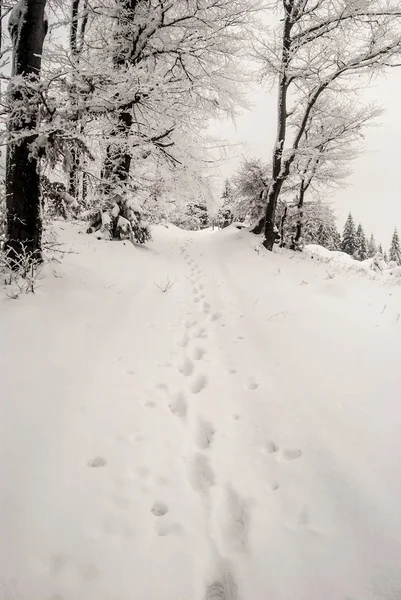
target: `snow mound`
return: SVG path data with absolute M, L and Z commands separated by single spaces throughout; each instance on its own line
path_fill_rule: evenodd
M 401 277 L 401 267 L 393 266 L 390 268 L 380 255 L 361 261 L 356 260 L 344 252 L 338 251 L 331 251 L 321 246 L 314 244 L 307 244 L 304 249 L 305 254 L 314 260 L 324 263 L 330 266 L 336 273 L 341 272 L 352 272 L 364 275 L 373 279 L 381 279 L 385 281 L 389 281 Z

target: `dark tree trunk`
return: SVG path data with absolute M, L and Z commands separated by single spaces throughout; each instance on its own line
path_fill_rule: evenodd
M 117 189 L 125 186 L 128 180 L 132 157 L 128 149 L 128 139 L 133 121 L 133 115 L 131 111 L 122 109 L 117 118 L 117 123 L 110 135 L 118 139 L 118 142 L 109 144 L 106 152 L 106 156 L 103 167 L 102 178 L 104 181 L 104 190 L 105 194 L 109 195 L 115 192 L 121 193 L 122 189 Z M 123 68 L 128 64 L 135 65 L 140 59 L 140 49 L 136 47 L 142 29 L 132 27 L 131 37 L 127 35 L 127 31 L 118 31 L 115 37 L 114 41 L 116 48 L 113 60 L 114 65 L 116 69 Z M 134 22 L 137 9 L 143 0 L 119 0 L 120 11 L 119 24 L 121 28 L 127 27 L 128 24 Z M 125 140 L 127 144 L 125 148 L 121 147 L 121 140 Z
M 112 136 L 116 136 L 120 139 L 116 144 L 112 143 L 107 147 L 106 156 L 103 168 L 102 178 L 104 181 L 104 193 L 110 194 L 116 191 L 120 194 L 121 190 L 115 190 L 120 185 L 125 185 L 128 180 L 132 157 L 127 148 L 121 147 L 121 140 L 126 139 L 128 144 L 128 138 L 133 121 L 132 113 L 123 111 L 118 116 L 118 123 L 116 127 L 112 132 Z
M 287 216 L 288 211 L 288 207 L 286 204 L 284 210 L 280 223 L 280 247 L 284 247 L 285 243 L 284 238 L 284 231 L 285 223 Z
M 265 223 L 264 234 L 265 232 L 265 239 L 263 243 L 264 247 L 271 251 L 272 251 L 274 244 L 276 240 L 275 221 L 277 203 L 283 182 L 281 178 L 274 180 L 269 190 L 269 193 L 267 197 L 267 203 Z
M 36 98 L 32 86 L 24 88 L 23 84 L 11 82 L 9 96 L 10 105 L 17 108 L 11 114 L 8 128 L 10 137 L 7 149 L 6 180 L 6 203 L 7 227 L 5 249 L 11 259 L 17 262 L 23 255 L 27 255 L 33 260 L 38 261 L 42 260 L 41 247 L 42 223 L 40 199 L 41 195 L 37 159 L 30 156 L 31 145 L 36 139 L 35 129 L 37 121 Z M 11 15 L 9 28 L 13 46 L 13 62 L 12 75 L 17 76 L 29 77 L 30 83 L 40 77 L 43 44 L 47 28 L 44 17 L 46 0 L 20 0 L 20 3 L 15 6 Z M 32 100 L 31 112 L 17 114 L 18 106 L 23 96 Z M 31 135 L 24 136 L 20 141 L 15 141 L 18 135 L 32 131 Z
M 284 179 L 282 175 L 283 163 L 283 153 L 287 129 L 287 93 L 289 84 L 288 73 L 288 68 L 291 57 L 291 32 L 294 24 L 292 13 L 294 6 L 293 0 L 289 0 L 287 9 L 285 8 L 285 15 L 283 29 L 281 67 L 281 73 L 279 81 L 278 98 L 277 131 L 276 143 L 274 148 L 273 157 L 272 180 L 267 197 L 266 215 L 265 222 L 265 236 L 264 245 L 268 250 L 272 250 L 276 238 L 275 229 L 275 218 L 277 203 Z
M 70 34 L 70 46 L 72 58 L 75 64 L 79 66 L 79 61 L 83 46 L 88 17 L 87 0 L 72 0 Z M 82 153 L 78 146 L 76 145 L 71 148 L 71 162 L 68 174 L 68 181 L 67 190 L 70 195 L 78 200 L 79 196 L 82 159 Z M 73 118 L 77 124 L 77 131 L 82 134 L 84 129 L 81 120 L 81 115 L 76 112 Z M 74 101 L 74 95 L 78 94 L 74 86 L 72 86 L 71 93 L 73 103 Z M 83 94 L 81 90 L 81 98 Z
M 303 209 L 305 193 L 305 182 L 302 178 L 300 189 L 297 206 L 298 211 L 295 234 L 291 248 L 291 249 L 296 250 L 300 250 L 300 241 L 302 236 L 303 220 Z
M 257 235 L 261 234 L 264 230 L 265 226 L 265 215 L 263 215 L 251 230 L 251 232 Z M 262 201 L 267 198 L 267 187 L 260 192 L 259 198 L 261 202 Z

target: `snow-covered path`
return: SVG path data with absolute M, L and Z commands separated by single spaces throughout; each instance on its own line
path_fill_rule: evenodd
M 324 268 L 305 256 L 256 254 L 245 233 L 237 231 L 191 233 L 159 228 L 148 250 L 120 244 L 108 244 L 75 234 L 74 243 L 80 253 L 66 257 L 62 278 L 48 279 L 37 296 L 3 302 L 0 323 L 3 348 L 1 359 L 0 599 L 37 600 L 350 600 L 397 599 L 401 597 L 401 472 L 397 465 L 401 451 L 400 288 L 390 288 L 357 276 L 328 278 Z M 164 294 L 158 287 L 169 279 L 174 285 Z

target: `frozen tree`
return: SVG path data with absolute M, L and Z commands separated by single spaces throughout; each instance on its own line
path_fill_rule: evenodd
M 338 231 L 334 222 L 323 221 L 319 226 L 316 233 L 316 243 L 328 249 L 329 250 L 336 251 L 340 250 L 341 244 L 341 237 Z
M 355 252 L 357 248 L 357 243 L 355 226 L 353 218 L 351 213 L 349 213 L 348 217 L 345 224 L 342 238 L 341 247 L 341 251 L 345 252 L 351 256 L 354 256 Z
M 303 234 L 301 242 L 295 246 L 294 239 L 298 231 L 299 223 L 299 212 L 297 202 L 291 204 L 285 205 L 284 212 L 287 208 L 287 214 L 281 237 L 281 245 L 285 245 L 292 249 L 302 249 L 305 244 L 311 243 L 321 245 L 331 250 L 335 250 L 338 243 L 338 233 L 336 228 L 334 212 L 329 204 L 319 201 L 308 201 L 303 205 L 302 218 L 302 228 Z M 278 209 L 278 214 L 283 214 L 283 207 Z
M 180 166 L 181 159 L 177 152 L 184 129 L 189 126 L 193 132 L 205 126 L 209 118 L 231 110 L 238 96 L 234 83 L 229 83 L 233 74 L 235 52 L 240 49 L 242 27 L 252 11 L 246 1 L 213 0 L 181 2 L 148 2 L 144 0 L 119 0 L 116 6 L 112 38 L 110 43 L 110 24 L 105 24 L 106 30 L 102 32 L 105 42 L 103 51 L 105 64 L 110 61 L 114 70 L 113 88 L 108 96 L 111 128 L 107 131 L 108 141 L 102 175 L 106 192 L 116 190 L 122 194 L 130 181 L 131 171 L 138 153 L 143 156 L 156 153 L 176 168 Z
M 233 188 L 229 180 L 225 180 L 224 189 L 221 198 L 221 205 L 217 213 L 216 218 L 216 222 L 217 226 L 221 228 L 225 228 L 233 222 L 234 218 L 233 210 L 234 208 L 234 193 Z
M 357 228 L 355 237 L 356 241 L 356 245 L 354 255 L 355 259 L 362 261 L 367 259 L 368 255 L 366 239 L 364 231 L 362 226 L 360 222 Z
M 289 176 L 295 181 L 299 181 L 297 192 L 298 219 L 292 249 L 299 249 L 302 245 L 302 220 L 303 204 L 308 193 L 314 193 L 318 195 L 328 189 L 343 186 L 343 180 L 350 175 L 350 165 L 357 153 L 357 145 L 361 137 L 361 129 L 381 112 L 374 107 L 356 107 L 346 100 L 330 97 L 322 98 L 316 103 L 311 112 L 310 119 L 300 142 L 297 155 L 292 164 Z M 293 118 L 298 119 L 295 109 Z
M 401 266 L 401 250 L 399 236 L 397 229 L 395 228 L 393 235 L 389 252 L 389 257 L 390 261 L 394 261 L 397 265 Z
M 268 184 L 268 166 L 259 159 L 244 159 L 232 179 L 233 192 L 235 199 L 235 218 L 242 220 L 248 219 L 253 222 L 258 219 L 264 206 L 264 197 L 266 188 Z
M 12 73 L 9 91 L 9 103 L 12 108 L 8 123 L 9 140 L 7 148 L 6 187 L 6 236 L 4 250 L 17 266 L 20 257 L 28 255 L 33 261 L 42 261 L 41 246 L 42 224 L 40 201 L 40 183 L 38 169 L 38 161 L 33 152 L 34 145 L 37 141 L 36 126 L 40 107 L 42 103 L 39 84 L 43 44 L 47 30 L 45 11 L 46 0 L 19 0 L 12 10 L 9 19 L 9 30 L 13 46 Z
M 377 252 L 377 247 L 375 239 L 373 234 L 372 233 L 369 239 L 367 249 L 368 257 L 371 258 L 375 256 Z
M 272 155 L 271 172 L 265 196 L 265 214 L 256 231 L 264 230 L 265 237 L 264 246 L 271 250 L 274 242 L 275 212 L 283 184 L 290 175 L 293 163 L 297 158 L 307 130 L 316 117 L 314 113 L 316 109 L 330 112 L 330 99 L 337 99 L 356 94 L 355 79 L 396 63 L 401 49 L 401 11 L 397 0 L 358 0 L 347 2 L 340 0 L 318 0 L 312 3 L 307 0 L 277 0 L 278 23 L 265 42 L 261 44 L 260 54 L 264 67 L 264 75 L 278 84 L 277 135 Z M 319 121 L 325 129 L 325 120 Z

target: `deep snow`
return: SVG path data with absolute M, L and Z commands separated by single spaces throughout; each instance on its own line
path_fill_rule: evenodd
M 401 453 L 401 287 L 369 279 L 359 273 L 331 270 L 305 255 L 264 253 L 248 233 L 232 228 L 219 232 L 186 233 L 172 226 L 154 228 L 155 241 L 146 248 L 101 241 L 79 233 L 77 225 L 66 224 L 59 234 L 76 251 L 42 281 L 37 293 L 12 300 L 3 296 L 0 305 L 1 364 L 0 471 L 0 600 L 399 600 L 401 596 L 401 471 L 398 464 Z M 168 281 L 173 284 L 167 292 L 160 291 Z

